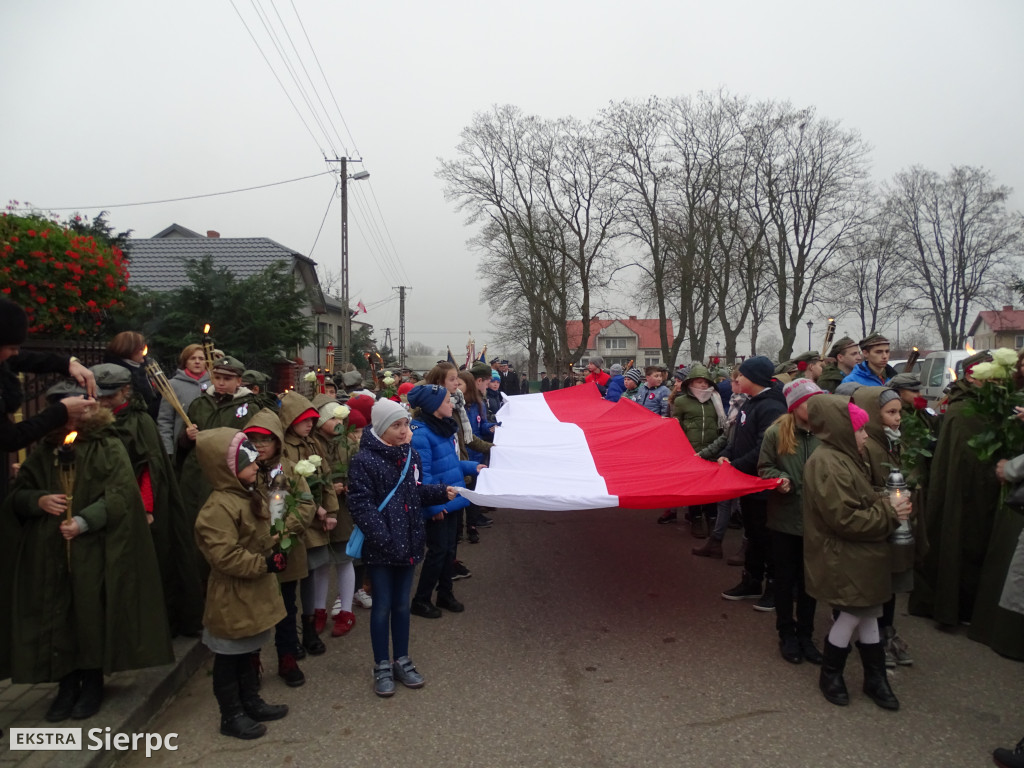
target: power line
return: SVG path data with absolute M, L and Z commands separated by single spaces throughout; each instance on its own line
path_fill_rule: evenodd
M 312 259 L 313 251 L 317 244 L 328 214 L 333 203 L 334 195 L 338 188 L 337 182 L 333 191 L 332 189 L 329 201 L 313 244 L 310 249 L 307 256 Z
M 151 205 L 184 201 L 227 195 L 267 188 L 315 178 L 335 173 L 331 170 L 315 174 L 261 185 L 213 193 L 201 194 L 162 200 L 139 202 L 102 205 L 88 205 L 59 207 L 37 206 L 41 209 L 55 211 L 105 209 Z

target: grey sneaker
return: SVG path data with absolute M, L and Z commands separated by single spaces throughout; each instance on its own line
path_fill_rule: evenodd
M 396 691 L 392 667 L 390 661 L 386 660 L 377 663 L 374 668 L 374 693 L 382 697 L 391 697 Z
M 409 657 L 410 656 L 404 656 L 395 660 L 393 667 L 394 677 L 398 679 L 402 684 L 409 688 L 421 688 L 425 683 L 424 677 L 419 673 Z
M 886 664 L 889 668 L 889 657 L 893 659 L 894 665 L 907 666 L 913 665 L 913 658 L 905 641 L 896 634 L 894 628 L 889 627 L 885 634 L 885 646 Z

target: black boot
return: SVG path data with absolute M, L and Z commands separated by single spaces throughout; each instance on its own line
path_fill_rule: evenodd
M 840 648 L 835 646 L 826 638 L 824 645 L 823 661 L 819 676 L 819 686 L 825 698 L 831 703 L 841 706 L 849 705 L 849 697 L 843 676 L 847 658 L 850 652 L 850 647 Z
M 99 710 L 103 701 L 104 685 L 103 673 L 101 669 L 80 670 L 81 680 L 81 691 L 71 713 L 71 717 L 75 719 L 86 719 L 95 715 Z
M 79 698 L 81 687 L 81 676 L 79 671 L 75 670 L 61 678 L 57 695 L 45 715 L 45 719 L 49 722 L 62 722 L 71 716 L 73 709 Z
M 314 656 L 324 654 L 327 648 L 316 632 L 315 623 L 315 617 L 312 615 L 302 615 L 302 645 L 308 653 Z
M 253 663 L 254 658 L 258 659 L 258 653 L 238 655 L 236 659 L 240 696 L 241 702 L 246 714 L 253 720 L 262 722 L 280 719 L 287 715 L 289 711 L 287 705 L 271 705 L 262 700 L 259 694 L 260 683 L 257 668 Z
M 895 711 L 899 709 L 899 701 L 895 696 L 889 684 L 886 671 L 884 647 L 882 643 L 867 644 L 857 643 L 864 671 L 864 679 L 863 690 L 879 707 L 889 710 Z
M 220 733 L 226 735 L 246 740 L 259 738 L 266 733 L 266 726 L 253 720 L 245 711 L 241 701 L 238 668 L 238 657 L 215 653 L 213 669 L 213 689 L 221 712 Z M 248 664 L 248 658 L 242 656 Z

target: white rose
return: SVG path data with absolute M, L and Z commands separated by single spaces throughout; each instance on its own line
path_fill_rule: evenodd
M 975 380 L 983 381 L 1006 378 L 1008 373 L 1005 368 L 993 362 L 983 362 L 975 365 L 971 371 L 971 375 Z
M 316 382 L 317 378 L 315 373 L 311 371 L 306 374 L 302 379 L 306 382 L 311 382 L 309 383 Z
M 307 459 L 314 467 L 319 468 L 322 463 L 322 458 L 318 455 L 313 454 Z
M 389 377 L 390 377 L 393 375 L 392 371 L 388 370 L 384 371 L 384 376 Z
M 334 410 L 333 417 L 342 420 L 347 418 L 350 413 L 350 408 L 345 405 L 340 405 Z
M 1012 349 L 1006 348 L 999 348 L 992 351 L 991 354 L 995 363 L 1011 370 L 1016 365 L 1018 356 L 1016 352 Z
M 391 376 L 385 376 L 383 380 L 383 384 L 387 387 L 394 385 L 395 379 Z
M 301 460 L 295 464 L 295 473 L 302 477 L 308 477 L 316 472 L 316 466 L 311 462 L 307 460 Z

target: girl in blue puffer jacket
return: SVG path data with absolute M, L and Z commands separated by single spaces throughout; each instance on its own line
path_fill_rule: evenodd
M 443 386 L 427 384 L 415 387 L 408 395 L 409 403 L 414 409 L 411 427 L 413 432 L 412 443 L 422 459 L 423 482 L 465 488 L 464 476 L 476 476 L 482 465 L 469 461 L 460 461 L 457 444 L 458 423 L 452 418 L 452 403 L 448 390 Z M 470 504 L 467 498 L 460 496 L 451 501 L 424 508 L 427 550 L 411 609 L 411 613 L 428 618 L 438 618 L 441 614 L 439 607 L 454 612 L 464 611 L 464 605 L 454 598 L 452 582 L 458 535 L 458 512 Z M 436 606 L 430 601 L 436 587 L 437 591 Z
M 409 658 L 410 593 L 416 563 L 422 561 L 425 541 L 423 507 L 456 499 L 455 487 L 420 484 L 424 476 L 422 460 L 410 443 L 412 438 L 408 414 L 400 404 L 383 398 L 374 405 L 371 413 L 372 429 L 364 430 L 359 452 L 353 457 L 349 468 L 348 505 L 353 519 L 365 536 L 361 555 L 370 576 L 373 594 L 370 627 L 374 659 L 374 691 L 380 696 L 391 696 L 395 690 L 395 677 L 407 687 L 420 688 L 425 682 Z M 394 663 L 390 659 L 389 634 L 393 643 Z

